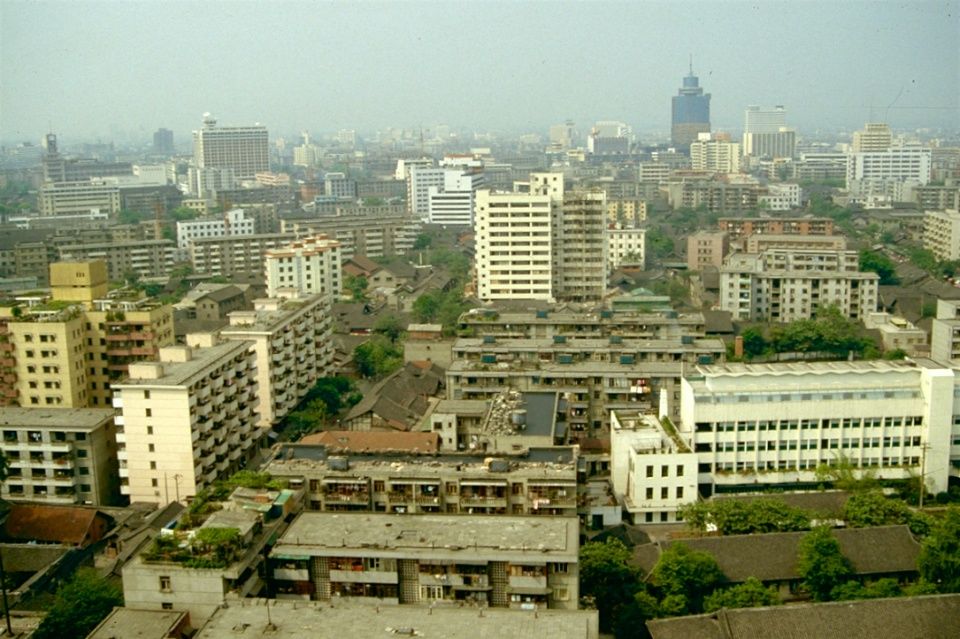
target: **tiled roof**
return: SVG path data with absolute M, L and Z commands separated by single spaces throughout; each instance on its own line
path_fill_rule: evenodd
M 4 533 L 7 538 L 15 540 L 82 545 L 87 541 L 90 531 L 97 516 L 107 517 L 95 509 L 64 506 L 40 506 L 16 504 L 12 506 L 4 525 Z

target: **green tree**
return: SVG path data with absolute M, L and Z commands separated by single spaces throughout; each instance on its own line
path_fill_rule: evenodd
M 848 581 L 833 588 L 831 592 L 830 598 L 835 601 L 897 597 L 904 594 L 895 578 L 883 578 L 866 584 L 862 584 L 855 580 Z
M 423 250 L 428 249 L 432 245 L 433 239 L 431 235 L 423 233 L 418 234 L 416 238 L 412 248 L 415 250 Z
M 923 536 L 929 533 L 931 526 L 930 519 L 921 512 L 912 510 L 907 504 L 898 499 L 887 498 L 878 489 L 856 493 L 850 496 L 844 508 L 844 518 L 851 527 L 866 527 L 888 525 L 908 525 L 914 534 Z
M 400 319 L 397 315 L 390 313 L 379 316 L 372 327 L 372 331 L 376 334 L 384 335 L 392 342 L 396 342 L 404 330 Z
M 414 316 L 417 321 L 423 323 L 433 322 L 436 318 L 440 307 L 441 302 L 440 291 L 429 291 L 418 296 L 413 305 L 412 310 Z
M 741 335 L 743 339 L 744 354 L 750 357 L 754 357 L 762 355 L 768 350 L 768 344 L 764 336 L 762 329 L 755 327 L 749 327 L 743 331 Z
M 61 639 L 65 637 L 84 637 L 108 615 L 113 608 L 123 604 L 122 590 L 100 576 L 94 569 L 80 568 L 71 578 L 58 589 L 53 605 L 33 635 L 34 639 Z
M 662 259 L 673 254 L 674 250 L 674 240 L 659 227 L 655 227 L 648 230 L 645 237 L 649 251 L 654 257 Z
M 881 252 L 865 249 L 860 251 L 859 258 L 859 267 L 860 271 L 877 273 L 880 277 L 880 285 L 893 285 L 900 282 L 896 275 L 896 265 L 887 255 Z
M 821 463 L 815 470 L 817 481 L 826 482 L 837 489 L 855 492 L 875 490 L 879 486 L 875 472 L 871 469 L 860 469 L 846 455 L 841 452 L 834 457 L 829 463 Z
M 951 505 L 947 509 L 942 518 L 936 523 L 928 536 L 923 540 L 918 561 L 918 568 L 923 580 L 935 585 L 939 591 L 945 593 L 960 592 L 960 507 Z
M 371 378 L 381 378 L 397 370 L 403 363 L 403 352 L 401 347 L 395 345 L 382 335 L 376 335 L 370 340 L 357 346 L 354 351 L 354 359 L 358 372 L 362 377 Z
M 693 503 L 681 508 L 683 518 L 692 529 L 706 532 L 712 524 L 720 534 L 745 534 L 775 532 L 785 532 L 805 530 L 810 527 L 811 514 L 803 510 L 789 506 L 782 501 L 773 499 L 740 500 L 732 499 L 721 499 Z
M 838 542 L 831 532 L 830 528 L 821 526 L 804 535 L 799 544 L 797 568 L 804 586 L 811 594 L 816 601 L 829 601 L 833 589 L 840 584 L 845 582 L 852 574 L 851 566 L 842 553 Z
M 645 590 L 640 590 L 634 595 L 633 600 L 618 608 L 614 621 L 613 630 L 616 639 L 649 639 L 650 635 L 646 625 L 646 621 L 661 616 L 660 605 L 656 598 Z
M 191 220 L 199 217 L 199 212 L 193 209 L 186 207 L 177 207 L 170 211 L 168 215 L 173 222 Z
M 765 587 L 761 581 L 754 577 L 750 577 L 741 584 L 715 591 L 706 597 L 704 601 L 704 612 L 712 612 L 724 608 L 745 608 L 778 605 L 782 603 L 775 587 Z
M 631 603 L 640 583 L 638 571 L 630 565 L 631 552 L 620 540 L 610 538 L 603 542 L 588 542 L 581 547 L 579 555 L 580 593 L 582 597 L 592 602 L 598 610 L 600 619 L 600 629 L 604 632 L 610 632 L 613 627 L 615 613 L 622 607 Z
M 347 275 L 344 279 L 344 288 L 350 292 L 353 300 L 356 302 L 364 302 L 367 298 L 366 292 L 369 285 L 367 278 L 363 276 L 359 276 Z
M 700 551 L 695 551 L 681 543 L 675 543 L 662 553 L 651 574 L 652 581 L 665 596 L 660 605 L 665 610 L 669 609 L 671 614 L 696 614 L 702 612 L 704 598 L 725 581 L 725 577 L 711 554 Z M 680 597 L 684 597 L 684 604 L 680 605 Z M 671 596 L 675 598 L 668 603 L 667 599 Z

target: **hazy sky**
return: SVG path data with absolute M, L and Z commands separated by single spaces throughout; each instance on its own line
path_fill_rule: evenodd
M 50 127 L 64 138 L 127 136 L 148 138 L 160 125 L 172 129 L 182 143 L 208 110 L 223 124 L 265 123 L 275 133 L 353 128 L 363 132 L 385 127 L 429 127 L 438 122 L 473 129 L 534 131 L 571 117 L 583 130 L 598 119 L 624 120 L 638 130 L 669 128 L 671 95 L 675 95 L 691 54 L 702 85 L 712 96 L 713 128 L 740 129 L 746 104 L 786 105 L 789 123 L 809 132 L 815 128 L 857 127 L 871 115 L 896 127 L 949 126 L 960 124 L 960 0 L 929 2 L 800 2 L 681 1 L 677 2 L 312 2 L 256 1 L 0 1 L 0 139 L 36 141 Z

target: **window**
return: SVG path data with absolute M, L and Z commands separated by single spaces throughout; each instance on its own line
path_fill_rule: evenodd
M 145 411 L 145 416 L 148 417 L 152 417 L 152 409 L 150 408 L 146 408 Z
M 661 499 L 668 499 L 669 495 L 668 493 L 669 489 L 668 487 L 661 487 Z
M 152 478 L 151 481 L 151 486 L 154 487 L 158 487 L 158 479 L 156 478 Z
M 151 461 L 150 464 L 150 468 L 151 470 L 155 470 L 157 468 L 156 463 L 155 461 Z
M 153 443 L 149 443 L 151 444 L 148 444 L 148 452 L 155 452 L 155 446 Z
M 162 592 L 172 592 L 172 585 L 170 576 L 159 576 L 159 587 Z
M 677 477 L 682 477 L 684 474 L 684 469 L 683 465 L 677 465 L 676 468 L 676 473 Z
M 161 606 L 163 610 L 172 610 L 173 608 L 173 603 L 169 602 L 163 602 L 162 601 Z
M 646 499 L 648 500 L 652 500 L 653 498 L 653 488 L 651 487 L 647 487 L 646 490 Z
M 652 478 L 653 476 L 653 466 L 649 465 L 647 466 L 646 467 L 646 477 L 648 478 Z
M 661 468 L 661 477 L 668 477 L 669 475 L 669 467 L 666 465 L 662 465 Z
M 683 497 L 683 487 L 677 487 L 676 490 L 676 498 L 678 499 L 682 499 Z

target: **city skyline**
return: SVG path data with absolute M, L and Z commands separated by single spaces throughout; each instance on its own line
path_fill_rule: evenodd
M 150 137 L 159 126 L 174 130 L 179 145 L 201 124 L 202 113 L 211 112 L 226 125 L 265 124 L 272 132 L 429 127 L 437 124 L 512 132 L 543 131 L 549 124 L 572 119 L 583 132 L 596 120 L 622 120 L 639 131 L 670 130 L 670 103 L 693 55 L 693 70 L 712 99 L 711 118 L 714 129 L 739 131 L 746 105 L 786 105 L 789 125 L 804 131 L 858 128 L 865 121 L 887 121 L 895 128 L 948 127 L 960 117 L 959 2 L 885 3 L 652 3 L 440 3 L 424 2 L 343 4 L 273 3 L 30 3 L 13 1 L 3 3 L 0 52 L 4 58 L 30 61 L 1 70 L 0 135 L 5 142 L 36 141 L 49 129 L 73 138 Z

